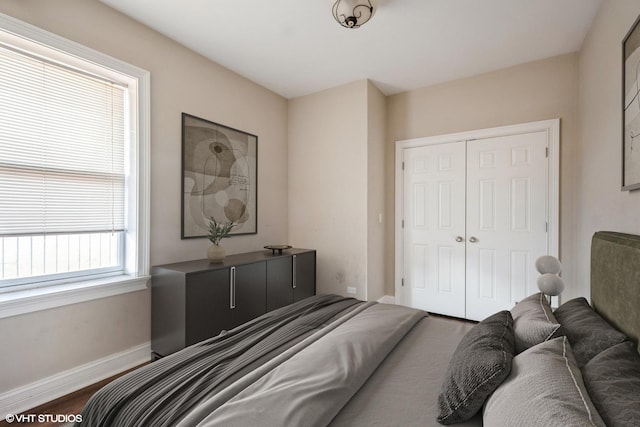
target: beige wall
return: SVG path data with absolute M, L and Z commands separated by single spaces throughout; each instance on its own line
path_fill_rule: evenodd
M 367 252 L 367 106 L 368 82 L 363 80 L 294 99 L 289 101 L 289 230 L 290 243 L 294 246 L 317 249 L 317 293 L 334 293 L 346 295 L 348 287 L 356 287 L 356 298 L 366 298 Z
M 287 100 L 202 57 L 95 0 L 3 0 L 0 4 L 0 12 L 32 24 L 150 71 L 151 83 L 151 264 L 158 264 L 204 257 L 209 244 L 206 239 L 180 240 L 181 112 L 185 112 L 258 135 L 258 188 L 259 234 L 226 239 L 224 243 L 229 253 L 257 250 L 270 243 L 284 243 L 288 241 L 287 219 Z M 149 291 L 144 291 L 0 320 L 0 334 L 3 338 L 3 348 L 12 350 L 0 352 L 0 393 L 12 388 L 141 344 L 150 340 L 150 312 Z
M 560 252 L 564 265 L 564 276 L 568 283 L 566 295 L 575 295 L 574 238 L 574 225 L 576 213 L 574 197 L 576 176 L 575 159 L 579 148 L 578 135 L 578 54 L 571 54 L 529 63 L 477 76 L 390 96 L 387 103 L 386 191 L 386 236 L 387 246 L 386 282 L 385 293 L 394 295 L 394 219 L 395 141 L 508 125 L 557 118 L 561 118 L 561 209 Z
M 590 279 L 590 242 L 595 231 L 604 230 L 640 234 L 640 191 L 621 191 L 622 152 L 622 114 L 621 110 L 622 74 L 621 42 L 640 13 L 640 3 L 636 0 L 608 0 L 602 6 L 584 42 L 579 61 L 580 118 L 579 122 L 580 148 L 577 158 L 575 189 L 575 257 L 577 269 L 576 282 L 581 294 L 588 296 Z
M 38 381 L 57 373 L 78 367 L 82 365 L 131 348 L 149 341 L 150 320 L 149 305 L 149 292 L 142 291 L 120 296 L 105 298 L 7 318 L 0 319 L 0 336 L 3 342 L 3 350 L 0 354 L 0 394 L 26 384 Z
M 386 108 L 386 97 L 372 83 L 368 81 L 367 112 L 367 227 L 367 300 L 376 301 L 385 295 L 385 239 L 384 220 L 385 196 L 385 177 L 384 170 L 385 166 Z M 382 215 L 382 222 L 379 221 Z
M 383 215 L 385 203 L 385 181 L 384 168 L 386 117 L 386 97 L 369 81 L 363 80 L 295 99 L 289 100 L 289 235 L 293 246 L 317 248 L 317 292 L 347 295 L 347 286 L 356 288 L 355 296 L 361 299 L 376 300 L 384 296 L 384 223 L 379 222 L 379 215 Z

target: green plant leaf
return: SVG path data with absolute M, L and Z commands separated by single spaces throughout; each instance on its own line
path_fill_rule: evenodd
M 221 222 L 217 222 L 212 216 L 209 222 L 209 233 L 207 237 L 213 245 L 218 245 L 221 239 L 224 238 L 229 237 L 229 234 L 232 230 L 237 224 L 232 221 Z

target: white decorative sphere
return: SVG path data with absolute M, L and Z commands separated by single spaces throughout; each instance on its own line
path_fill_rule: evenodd
M 540 274 L 548 274 L 546 273 L 555 274 L 560 274 L 562 266 L 560 262 L 555 256 L 545 255 L 547 256 L 542 256 L 538 258 L 535 262 L 535 266 L 537 270 Z
M 552 296 L 556 296 L 562 293 L 565 287 L 565 283 L 563 279 L 555 274 L 545 273 L 538 277 L 537 282 L 538 287 L 542 293 Z

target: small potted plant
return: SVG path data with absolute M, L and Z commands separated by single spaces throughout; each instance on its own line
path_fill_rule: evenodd
M 217 222 L 212 216 L 209 225 L 209 231 L 208 238 L 212 244 L 207 251 L 207 257 L 214 262 L 221 262 L 225 257 L 225 249 L 219 244 L 221 239 L 229 236 L 229 234 L 236 224 L 232 221 L 222 222 Z

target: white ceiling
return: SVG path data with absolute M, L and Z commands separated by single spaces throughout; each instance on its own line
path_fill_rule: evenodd
M 378 8 L 371 21 L 358 29 L 345 29 L 335 22 L 331 14 L 331 2 L 326 0 L 100 0 L 216 62 L 287 98 L 293 98 L 361 79 L 369 79 L 387 95 L 466 77 L 530 61 L 578 51 L 603 0 L 377 0 Z

